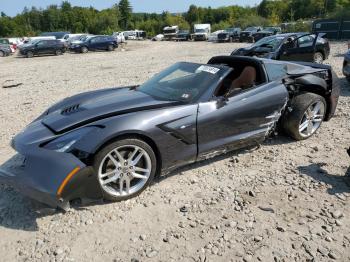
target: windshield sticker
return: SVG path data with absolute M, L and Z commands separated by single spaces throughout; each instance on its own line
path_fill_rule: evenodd
M 201 71 L 209 73 L 214 74 L 218 73 L 220 70 L 221 69 L 209 66 L 201 65 L 203 66 L 200 66 L 197 70 L 197 71 Z

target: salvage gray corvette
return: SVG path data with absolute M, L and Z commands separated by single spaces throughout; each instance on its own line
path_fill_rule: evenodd
M 105 89 L 81 94 L 68 98 L 52 106 L 28 126 L 12 140 L 12 147 L 18 152 L 16 164 L 0 168 L 0 182 L 11 185 L 30 197 L 54 207 L 66 209 L 72 200 L 88 198 L 118 201 L 129 199 L 141 193 L 151 182 L 155 176 L 185 164 L 209 158 L 221 153 L 260 143 L 278 127 L 297 140 L 302 140 L 310 137 L 317 131 L 323 121 L 331 120 L 338 102 L 339 90 L 336 77 L 329 66 L 312 64 L 300 64 L 247 57 L 214 56 L 207 64 L 180 62 L 161 72 L 142 85 L 129 87 Z

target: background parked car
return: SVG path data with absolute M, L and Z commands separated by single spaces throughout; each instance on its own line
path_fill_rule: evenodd
M 253 34 L 254 42 L 256 42 L 265 37 L 273 35 L 280 34 L 282 31 L 283 30 L 279 27 L 267 27 L 260 31 Z
M 229 28 L 218 34 L 218 42 L 232 42 L 240 39 L 241 28 Z
M 258 26 L 254 26 L 256 27 L 249 27 L 247 28 L 243 31 L 241 31 L 239 41 L 242 42 L 252 42 L 254 41 L 253 34 L 258 33 L 256 32 L 262 31 L 262 27 Z
M 71 36 L 66 40 L 68 47 L 73 43 L 81 41 L 81 39 L 83 39 L 88 35 L 86 34 L 80 34 L 72 36 Z
M 9 45 L 10 47 L 11 53 L 14 53 L 16 51 L 17 47 L 17 43 L 13 43 L 10 39 L 6 38 L 0 38 L 0 44 L 5 45 Z
M 319 36 L 316 39 L 316 35 L 307 33 L 290 33 L 288 34 L 282 34 L 266 37 L 260 40 L 248 48 L 241 48 L 233 51 L 231 55 L 256 56 L 278 60 L 293 61 L 300 61 L 321 63 L 328 58 L 330 51 L 330 46 L 328 40 Z
M 35 40 L 31 42 L 28 44 L 24 45 L 19 48 L 20 55 L 25 56 L 29 58 L 31 58 L 36 55 L 49 55 L 47 54 L 62 55 L 65 51 L 65 47 L 63 43 L 61 41 L 57 40 L 53 40 L 49 39 L 50 40 Z
M 77 52 L 86 53 L 91 50 L 101 50 L 114 51 L 114 49 L 118 47 L 118 45 L 117 41 L 114 37 L 101 35 L 102 36 L 92 36 L 84 38 L 80 43 L 75 43 L 70 46 L 70 50 Z
M 211 42 L 217 42 L 218 40 L 218 34 L 224 32 L 224 30 L 219 30 L 217 31 L 216 31 L 210 34 L 208 38 L 208 41 Z
M 350 47 L 344 58 L 343 67 L 343 73 L 346 77 L 349 82 L 350 82 Z
M 0 57 L 2 57 L 9 56 L 11 53 L 11 49 L 10 45 L 6 44 L 0 44 Z
M 175 38 L 174 39 L 174 40 L 179 41 L 189 41 L 191 39 L 191 35 L 189 30 L 179 30 Z

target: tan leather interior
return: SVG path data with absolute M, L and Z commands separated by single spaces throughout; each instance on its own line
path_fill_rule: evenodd
M 248 88 L 254 86 L 257 77 L 257 73 L 255 68 L 251 66 L 246 66 L 240 75 L 239 77 L 234 80 L 233 81 L 231 87 L 230 92 L 234 90 L 235 89 L 239 88 L 243 89 Z

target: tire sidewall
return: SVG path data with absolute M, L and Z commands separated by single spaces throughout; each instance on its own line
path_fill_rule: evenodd
M 28 58 L 32 58 L 34 55 L 34 53 L 30 51 L 28 53 L 27 51 L 27 56 Z
M 325 115 L 327 111 L 327 103 L 323 97 L 313 93 L 301 93 L 293 98 L 292 102 L 288 107 L 293 109 L 290 113 L 287 109 L 282 120 L 282 126 L 284 130 L 287 134 L 293 138 L 298 141 L 307 139 L 314 135 L 314 134 L 318 132 L 318 129 L 322 126 L 323 120 L 318 128 L 314 133 L 309 136 L 301 136 L 299 130 L 300 123 L 303 117 L 306 110 L 313 104 L 320 101 L 324 104 L 325 110 Z
M 5 57 L 5 52 L 1 51 L 0 52 L 0 57 Z
M 126 138 L 128 139 L 123 139 L 115 141 L 109 144 L 104 147 L 95 155 L 93 163 L 93 168 L 95 172 L 96 178 L 102 193 L 105 200 L 116 202 L 122 201 L 133 198 L 137 196 L 143 192 L 152 182 L 157 172 L 157 160 L 154 152 L 152 148 L 147 143 L 142 140 L 134 138 Z M 141 189 L 133 194 L 127 196 L 119 197 L 114 196 L 104 191 L 102 187 L 99 182 L 98 174 L 100 165 L 104 158 L 109 153 L 114 149 L 125 145 L 134 145 L 139 147 L 145 150 L 148 154 L 151 160 L 151 164 L 152 168 L 150 175 L 147 182 L 145 184 Z
M 315 52 L 314 57 L 314 61 L 312 62 L 322 64 L 324 60 L 324 57 L 322 53 L 320 52 Z M 322 57 L 322 61 L 318 62 L 317 61 L 316 57 L 317 59 L 317 55 L 318 56 Z
M 81 53 L 87 53 L 88 52 L 88 48 L 86 47 L 82 47 L 81 49 Z
M 114 49 L 113 45 L 108 45 L 107 50 L 109 51 L 113 51 Z

